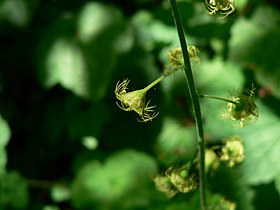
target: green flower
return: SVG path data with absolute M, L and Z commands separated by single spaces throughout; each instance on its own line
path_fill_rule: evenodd
M 174 197 L 177 193 L 178 192 L 176 188 L 173 186 L 168 177 L 164 176 L 156 176 L 154 179 L 156 189 L 161 192 L 165 193 L 168 198 Z
M 228 103 L 227 110 L 222 116 L 222 118 L 227 119 L 229 119 L 238 123 L 239 127 L 243 127 L 253 121 L 256 121 L 258 117 L 258 110 L 256 105 L 254 101 L 254 88 L 251 89 L 253 90 L 248 90 L 243 94 L 239 94 L 236 96 L 231 97 L 231 102 Z
M 179 168 L 176 168 L 172 166 L 167 169 L 165 173 L 168 178 L 173 185 L 178 191 L 179 192 L 186 193 L 191 191 L 197 188 L 198 184 L 197 183 L 197 178 L 195 174 L 193 173 L 190 174 L 189 172 L 190 168 L 190 164 L 186 164 Z
M 189 163 L 180 167 L 176 167 L 170 166 L 165 172 L 165 176 L 156 176 L 154 179 L 155 185 L 157 190 L 166 194 L 168 198 L 175 196 L 178 192 L 185 193 L 189 192 L 197 188 L 198 184 L 197 180 L 197 176 L 193 173 L 190 173 L 190 169 L 191 165 Z
M 244 150 L 243 144 L 241 138 L 238 136 L 230 136 L 226 141 L 225 145 L 222 147 L 220 156 L 220 160 L 226 163 L 229 167 L 233 167 L 235 165 L 240 163 L 245 159 Z
M 159 114 L 154 111 L 155 106 L 149 106 L 149 102 L 146 103 L 146 96 L 145 98 L 146 93 L 150 87 L 130 92 L 127 92 L 128 88 L 127 87 L 130 81 L 126 78 L 122 83 L 118 82 L 115 89 L 115 93 L 116 97 L 120 102 L 120 105 L 117 101 L 118 106 L 125 111 L 135 111 L 140 117 L 139 121 L 145 122 L 150 121 L 156 117 Z
M 205 11 L 210 15 L 215 15 L 219 13 L 219 14 L 223 16 L 223 18 L 227 17 L 235 11 L 235 0 L 205 0 L 204 7 L 205 5 Z
M 167 76 L 179 70 L 183 70 L 184 68 L 184 60 L 182 50 L 181 48 L 173 48 L 175 49 L 171 49 L 168 53 L 168 60 L 169 62 L 165 69 L 165 71 L 164 75 Z M 194 46 L 188 46 L 188 51 L 190 62 L 191 64 L 195 64 L 199 63 L 200 60 L 198 56 L 199 50 Z

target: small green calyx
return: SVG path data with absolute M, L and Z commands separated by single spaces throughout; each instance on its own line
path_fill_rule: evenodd
M 122 83 L 118 82 L 115 89 L 115 92 L 116 98 L 120 101 L 120 105 L 118 102 L 117 104 L 119 107 L 125 111 L 135 111 L 140 117 L 139 121 L 145 122 L 150 121 L 155 118 L 158 114 L 159 113 L 154 112 L 154 110 L 155 106 L 149 106 L 149 102 L 146 103 L 146 93 L 148 90 L 146 88 L 130 92 L 127 92 L 128 88 L 127 87 L 130 81 L 126 78 Z

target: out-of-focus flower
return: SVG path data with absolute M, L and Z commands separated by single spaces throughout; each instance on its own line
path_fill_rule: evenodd
M 220 14 L 224 18 L 228 16 L 234 12 L 235 10 L 235 0 L 205 0 L 204 7 L 205 5 L 205 10 L 209 15 L 213 15 Z
M 170 179 L 168 177 L 164 176 L 158 176 L 154 178 L 155 186 L 158 191 L 165 193 L 168 198 L 170 198 L 176 195 L 178 191 L 177 190 L 170 181 Z
M 226 119 L 227 118 L 232 120 L 233 121 L 238 122 L 239 126 L 239 127 L 243 127 L 253 121 L 256 121 L 258 117 L 258 110 L 256 105 L 254 101 L 254 96 L 255 96 L 254 92 L 254 88 L 251 89 L 253 90 L 248 90 L 243 93 L 238 93 L 237 96 L 232 96 L 230 100 L 233 102 L 228 103 L 227 110 L 222 116 L 222 118 Z
M 169 62 L 165 70 L 165 76 L 168 76 L 176 71 L 180 70 L 184 70 L 184 60 L 182 50 L 181 48 L 173 48 L 175 49 L 171 49 L 168 54 L 168 60 Z M 191 65 L 192 64 L 200 63 L 199 62 L 200 60 L 198 55 L 199 51 L 195 46 L 188 46 L 188 53 Z
M 226 141 L 225 145 L 222 147 L 221 152 L 220 160 L 224 162 L 230 167 L 232 167 L 240 163 L 245 159 L 244 150 L 244 149 L 241 138 L 238 136 L 230 136 Z
M 180 167 L 178 167 L 170 166 L 165 172 L 165 176 L 157 176 L 154 180 L 157 190 L 163 192 L 168 196 L 166 197 L 171 197 L 175 196 L 178 192 L 185 193 L 189 192 L 197 188 L 198 185 L 197 176 L 195 173 L 190 173 L 190 164 L 186 164 Z
M 197 188 L 198 184 L 196 175 L 194 173 L 190 174 L 189 172 L 190 166 L 191 165 L 187 164 L 179 168 L 174 167 L 172 166 L 167 169 L 165 173 L 168 178 L 173 185 L 179 192 L 186 193 L 193 190 Z

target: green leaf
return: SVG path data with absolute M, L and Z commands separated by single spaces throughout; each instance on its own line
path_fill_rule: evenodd
M 255 10 L 253 16 L 249 19 L 238 19 L 235 23 L 232 29 L 232 36 L 229 43 L 230 47 L 230 58 L 236 61 L 237 63 L 249 66 L 256 72 L 256 78 L 259 83 L 272 91 L 275 96 L 280 97 L 280 75 L 279 71 L 280 61 L 275 55 L 277 55 L 279 50 L 278 47 L 280 44 L 279 38 L 280 34 L 279 26 L 280 14 L 276 9 L 269 7 L 261 6 Z
M 150 12 L 142 10 L 135 14 L 132 18 L 132 24 L 135 29 L 137 33 L 137 40 L 139 43 L 139 45 L 143 48 L 148 51 L 152 51 L 154 49 L 158 46 L 176 45 L 178 48 L 179 44 L 177 37 L 177 33 L 175 28 L 167 25 L 159 21 L 154 19 L 153 15 Z
M 8 208 L 17 209 L 26 209 L 29 199 L 28 190 L 28 186 L 26 181 L 21 175 L 16 172 L 10 172 L 1 177 L 0 180 L 0 205 L 1 209 L 10 209 Z
M 10 138 L 11 134 L 10 128 L 9 127 L 7 123 L 1 116 L 0 114 L 0 148 L 4 148 L 7 144 Z
M 61 202 L 69 200 L 71 191 L 70 190 L 69 188 L 61 184 L 57 184 L 53 186 L 51 190 L 51 196 L 53 201 L 57 202 Z
M 208 60 L 202 57 L 201 60 L 202 60 L 197 69 L 194 69 L 194 75 L 198 88 L 198 92 L 204 94 L 208 94 L 212 95 L 223 96 L 229 93 L 227 92 L 242 87 L 244 82 L 244 77 L 242 74 L 240 67 L 239 67 L 233 63 L 223 61 L 221 57 L 216 57 L 212 60 Z
M 104 206 L 110 206 L 120 202 L 124 205 L 125 203 L 130 202 L 129 197 L 136 199 L 138 197 L 132 196 L 139 191 L 139 188 L 142 188 L 152 175 L 156 174 L 157 168 L 155 161 L 152 158 L 145 154 L 131 150 L 125 150 L 114 155 L 108 158 L 104 164 L 94 161 L 89 162 L 81 168 L 77 175 L 73 184 L 72 199 L 76 208 L 80 208 L 92 205 L 94 202 Z
M 81 10 L 77 17 L 73 15 L 65 15 L 58 19 L 45 30 L 45 35 L 42 39 L 38 55 L 40 56 L 38 77 L 41 83 L 44 87 L 49 89 L 58 84 L 71 91 L 78 96 L 95 101 L 99 101 L 105 96 L 111 81 L 116 61 L 117 54 L 129 51 L 133 43 L 132 33 L 126 26 L 125 22 L 119 9 L 98 3 L 87 3 Z
M 0 148 L 0 177 L 2 177 L 6 170 L 7 158 L 7 154 L 5 149 L 4 148 Z
M 50 47 L 46 60 L 46 77 L 45 84 L 48 88 L 53 86 L 57 84 L 61 84 L 65 88 L 73 91 L 76 95 L 84 97 L 89 97 L 88 86 L 88 75 L 85 61 L 82 54 L 81 50 L 77 44 L 74 40 L 58 39 Z
M 189 159 L 191 159 L 195 152 L 196 146 L 196 131 L 194 126 L 188 127 L 182 125 L 174 119 L 168 118 L 163 119 L 163 125 L 158 137 L 157 142 L 157 146 L 156 146 L 159 158 L 165 165 L 169 166 L 175 163 L 175 164 L 179 161 L 186 161 Z
M 9 22 L 14 25 L 19 27 L 23 27 L 27 25 L 30 19 L 30 12 L 28 6 L 28 2 L 24 0 L 6 0 L 0 3 L 0 20 L 3 19 Z
M 278 190 L 279 197 L 280 195 L 280 174 L 276 177 L 275 181 L 275 185 L 277 192 Z
M 7 161 L 7 156 L 5 148 L 10 138 L 11 134 L 10 128 L 9 127 L 6 121 L 0 116 L 0 177 L 4 174 L 5 170 L 5 168 Z
M 118 52 L 125 52 L 132 48 L 133 40 L 133 36 L 131 28 L 122 25 L 122 16 L 120 12 L 117 8 L 96 2 L 90 2 L 85 4 L 79 13 L 77 20 L 78 37 L 85 45 L 96 39 L 98 39 L 106 34 L 108 30 L 111 31 L 116 40 L 107 40 L 106 37 L 103 37 L 104 41 L 113 45 L 115 45 L 115 50 Z M 116 25 L 123 27 L 121 32 L 117 30 Z M 111 27 L 114 30 L 110 30 Z
M 278 117 L 270 110 L 262 104 L 258 103 L 260 114 L 258 121 L 254 124 L 253 124 L 245 130 L 241 134 L 244 140 L 245 153 L 246 157 L 243 166 L 242 164 L 243 177 L 244 181 L 253 185 L 268 183 L 275 180 L 276 178 L 280 176 L 279 153 L 280 149 L 280 137 L 279 132 L 280 122 Z

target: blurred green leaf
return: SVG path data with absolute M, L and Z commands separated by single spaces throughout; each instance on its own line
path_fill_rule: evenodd
M 90 150 L 94 150 L 97 149 L 98 145 L 98 141 L 95 137 L 91 136 L 86 136 L 82 138 L 82 143 L 86 148 Z
M 0 148 L 4 148 L 7 144 L 10 138 L 11 134 L 10 128 L 9 127 L 6 121 L 6 120 L 3 119 L 1 115 L 0 116 Z
M 149 51 L 155 50 L 154 49 L 159 46 L 173 45 L 179 46 L 176 29 L 172 26 L 165 25 L 165 24 L 160 21 L 156 20 L 150 12 L 144 10 L 137 12 L 132 18 L 132 24 L 134 27 L 137 34 L 137 40 L 140 46 L 146 50 Z
M 248 183 L 244 182 L 240 177 L 242 176 L 242 171 L 240 170 L 240 166 L 234 168 L 230 168 L 223 166 L 222 166 L 213 174 L 209 176 L 208 182 L 212 187 L 212 192 L 216 192 L 216 191 L 223 195 L 224 197 L 225 198 L 235 203 L 236 203 L 237 207 L 238 210 L 253 210 L 255 209 L 253 205 L 253 200 L 255 197 L 255 192 Z
M 44 206 L 42 210 L 62 210 L 60 208 L 54 205 L 48 205 Z
M 243 165 L 242 166 L 243 176 L 244 174 L 243 180 L 247 183 L 254 185 L 266 183 L 273 181 L 280 176 L 279 154 L 280 148 L 280 135 L 278 131 L 280 126 L 280 119 L 270 110 L 262 104 L 258 103 L 260 114 L 258 121 L 247 129 L 242 131 L 242 136 L 244 140 L 245 152 L 246 157 Z
M 194 126 L 188 127 L 182 125 L 174 119 L 168 118 L 163 119 L 163 125 L 158 137 L 157 142 L 156 148 L 158 153 L 159 158 L 162 162 L 168 166 L 175 164 L 182 160 L 186 162 L 186 161 L 191 159 L 195 152 L 196 146 L 196 131 Z
M 51 88 L 58 84 L 73 92 L 78 96 L 95 101 L 98 101 L 104 97 L 112 79 L 112 74 L 115 68 L 116 59 L 118 54 L 128 51 L 132 47 L 133 41 L 132 31 L 127 27 L 119 9 L 98 3 L 87 3 L 81 10 L 77 17 L 72 14 L 67 13 L 46 28 L 39 50 L 39 54 L 40 58 L 39 63 L 40 70 L 38 74 L 39 79 L 43 86 L 47 88 Z
M 202 61 L 194 71 L 194 75 L 198 88 L 199 93 L 203 94 L 207 94 L 221 96 L 227 95 L 229 91 L 233 91 L 234 90 L 242 87 L 244 82 L 244 77 L 242 74 L 240 67 L 228 61 L 223 61 L 221 57 L 216 57 L 211 60 L 207 59 L 203 57 L 201 59 Z
M 88 78 L 86 66 L 81 50 L 77 44 L 72 40 L 62 39 L 58 39 L 52 45 L 46 59 L 46 77 L 45 84 L 47 87 L 51 87 L 57 84 L 61 84 L 65 88 L 73 91 L 76 95 L 84 97 L 89 97 L 88 86 Z
M 61 202 L 66 201 L 70 199 L 71 193 L 69 188 L 61 184 L 57 184 L 53 186 L 51 190 L 51 196 L 53 201 L 57 202 Z
M 5 148 L 0 148 L 0 178 L 1 178 L 3 174 L 4 174 L 6 170 L 7 158 L 7 154 Z
M 278 190 L 279 197 L 280 195 L 280 175 L 279 173 L 275 180 L 275 185 L 277 192 Z
M 109 27 L 114 23 L 116 16 L 120 16 L 119 11 L 112 7 L 109 7 L 106 5 L 101 4 L 97 2 L 90 2 L 86 4 L 85 4 L 80 13 L 78 17 L 77 24 L 77 29 L 79 33 L 78 35 L 81 40 L 86 43 L 90 41 L 96 37 L 100 35 Z
M 96 161 L 89 162 L 79 170 L 74 182 L 73 185 L 72 199 L 75 206 L 79 209 L 88 206 L 92 206 L 96 203 L 109 207 L 114 207 L 114 203 L 121 201 L 122 204 L 134 202 L 129 199 L 132 199 L 134 193 L 137 193 L 138 189 L 143 187 L 151 177 L 157 173 L 157 168 L 156 164 L 152 158 L 145 154 L 131 150 L 125 150 L 109 157 L 104 164 L 102 164 Z M 135 199 L 139 199 L 136 195 Z
M 0 20 L 3 19 L 18 27 L 22 27 L 27 25 L 30 19 L 30 12 L 28 6 L 28 1 L 24 0 L 5 0 L 0 3 Z
M 16 172 L 9 172 L 0 178 L 0 205 L 1 209 L 26 209 L 29 199 L 28 188 L 26 180 L 19 174 Z
M 78 17 L 77 22 L 78 37 L 84 44 L 88 43 L 93 40 L 97 38 L 103 34 L 109 28 L 113 26 L 119 21 L 121 20 L 121 15 L 119 10 L 113 7 L 103 4 L 96 2 L 90 2 L 85 4 L 81 10 Z M 133 43 L 132 32 L 129 28 L 126 28 L 120 35 L 117 39 L 116 37 L 115 47 L 116 48 L 112 50 L 116 50 L 119 52 L 124 52 L 130 49 Z
M 10 139 L 11 133 L 10 129 L 7 123 L 2 117 L 0 114 L 0 177 L 4 174 L 7 161 L 7 157 L 5 148 L 7 144 Z
M 280 15 L 279 11 L 271 7 L 260 6 L 255 10 L 253 16 L 249 19 L 238 19 L 235 23 L 232 29 L 232 37 L 230 40 L 230 57 L 240 64 L 250 65 L 251 68 L 256 71 L 256 78 L 259 83 L 272 91 L 275 96 L 280 97 L 280 75 L 279 70 L 280 62 L 277 56 L 278 52 L 278 47 L 280 44 L 279 38 L 280 34 L 279 26 L 280 20 Z

